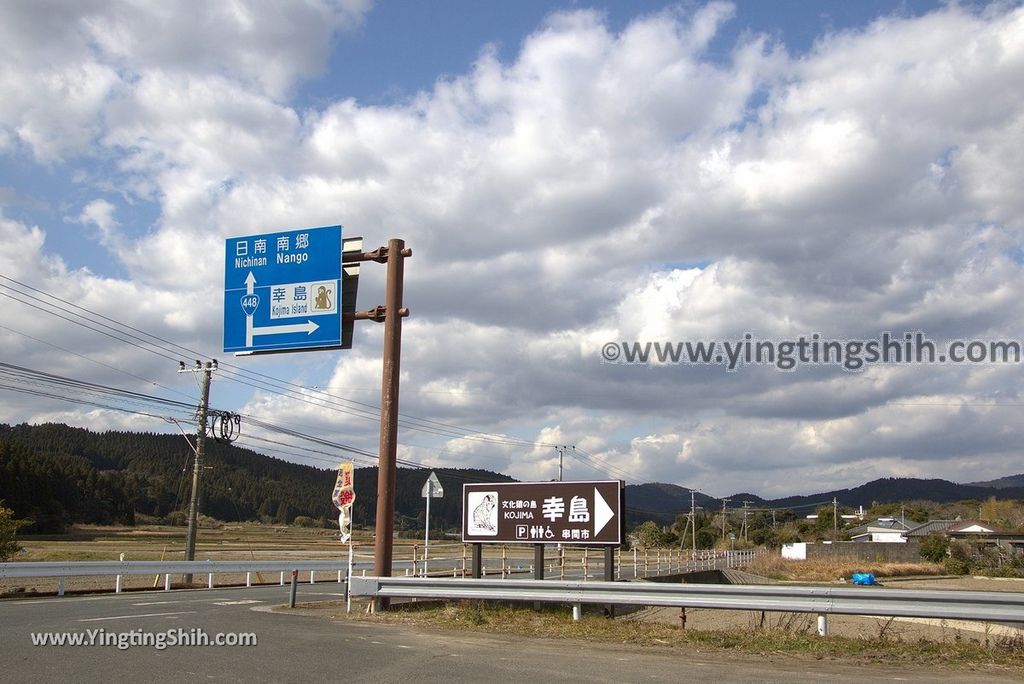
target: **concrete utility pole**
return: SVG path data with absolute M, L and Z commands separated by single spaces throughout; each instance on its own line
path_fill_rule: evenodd
M 726 506 L 730 499 L 722 499 L 722 540 L 724 544 L 726 537 Z
M 692 547 L 695 554 L 697 548 L 696 540 L 695 517 L 695 513 L 696 509 L 695 504 L 695 491 L 691 489 L 691 515 L 690 513 L 691 521 Z
M 197 413 L 197 423 L 196 444 L 194 448 L 194 463 L 186 543 L 185 560 L 190 561 L 195 560 L 195 547 L 196 543 L 200 476 L 202 469 L 208 418 L 210 386 L 212 373 L 217 367 L 217 361 L 206 362 L 205 368 L 201 361 L 197 360 L 195 369 L 186 369 L 184 362 L 180 362 L 179 372 L 201 372 L 201 398 Z M 191 584 L 193 578 L 192 573 L 184 574 L 184 580 L 185 584 Z
M 834 497 L 833 502 L 833 518 L 834 526 L 833 537 L 832 541 L 836 543 L 838 536 L 838 520 L 837 503 L 837 499 L 838 498 Z
M 563 481 L 563 463 L 564 453 L 571 448 L 575 453 L 575 445 L 568 446 L 564 445 L 562 446 L 555 446 L 554 449 L 559 453 L 558 474 L 558 481 Z

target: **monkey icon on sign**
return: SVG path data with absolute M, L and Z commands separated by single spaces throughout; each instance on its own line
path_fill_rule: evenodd
M 498 517 L 499 509 L 497 491 L 471 492 L 466 494 L 466 510 L 471 514 L 467 522 L 466 530 L 468 534 L 476 536 L 496 536 L 498 532 Z
M 333 308 L 331 301 L 332 290 L 322 285 L 318 287 L 314 303 L 314 309 L 319 310 L 329 310 Z

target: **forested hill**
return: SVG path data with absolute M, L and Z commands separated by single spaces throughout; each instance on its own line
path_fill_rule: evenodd
M 0 498 L 17 516 L 35 521 L 25 533 L 55 533 L 73 523 L 134 524 L 137 514 L 183 524 L 187 511 L 191 480 L 192 450 L 182 435 L 117 432 L 97 433 L 60 424 L 0 426 Z M 330 500 L 336 474 L 333 468 L 319 468 L 293 463 L 211 440 L 207 444 L 200 513 L 225 521 L 256 520 L 291 524 L 301 515 L 330 528 L 338 514 Z M 731 496 L 732 501 L 748 501 L 756 507 L 810 509 L 836 498 L 842 505 L 853 506 L 900 501 L 925 500 L 942 502 L 995 497 L 1024 499 L 1024 488 L 1014 486 L 1023 475 L 999 482 L 962 485 L 942 480 L 886 478 L 849 489 L 768 501 L 749 493 Z M 628 485 L 625 493 L 629 523 L 651 519 L 667 525 L 691 507 L 690 491 L 674 484 Z M 445 495 L 431 504 L 431 522 L 434 527 L 457 528 L 461 523 L 462 485 L 468 482 L 512 481 L 508 476 L 484 470 L 436 468 Z M 428 473 L 421 469 L 398 468 L 396 475 L 396 529 L 422 530 L 425 505 L 420 493 Z M 373 526 L 376 503 L 377 467 L 356 468 L 354 516 L 356 525 Z M 697 494 L 694 502 L 708 511 L 718 510 L 721 501 Z
M 20 517 L 35 521 L 26 533 L 58 533 L 71 523 L 134 524 L 136 513 L 181 522 L 188 507 L 192 457 L 191 448 L 183 436 L 112 431 L 100 433 L 59 424 L 0 426 L 0 499 Z M 335 470 L 292 463 L 249 450 L 207 440 L 200 512 L 223 521 L 256 520 L 291 523 L 298 516 L 306 516 L 330 526 L 338 514 L 330 499 L 336 476 Z M 436 470 L 446 496 L 431 503 L 431 525 L 453 527 L 460 524 L 462 483 L 467 482 L 508 481 L 512 478 L 485 470 L 440 468 Z M 396 479 L 396 528 L 422 526 L 424 503 L 420 492 L 428 474 L 425 470 L 398 468 Z M 376 503 L 377 467 L 356 468 L 354 516 L 357 525 L 372 524 Z

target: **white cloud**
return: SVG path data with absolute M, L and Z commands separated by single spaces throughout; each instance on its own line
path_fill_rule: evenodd
M 285 95 L 298 78 L 313 75 L 321 70 L 327 58 L 332 36 L 337 32 L 358 27 L 371 5 L 371 0 L 325 0 L 283 3 L 265 0 L 225 3 L 212 3 L 194 0 L 169 6 L 123 2 L 108 4 L 102 11 L 83 13 L 81 27 L 98 46 L 101 53 L 133 71 L 172 69 L 190 74 L 219 74 L 225 72 L 276 97 Z
M 362 4 L 312 3 L 282 21 L 279 9 L 254 4 L 178 9 L 90 6 L 68 16 L 44 17 L 8 10 L 6 17 L 61 38 L 31 47 L 0 70 L 14 96 L 0 107 L 0 152 L 23 145 L 54 166 L 71 153 L 108 158 L 125 198 L 156 201 L 161 213 L 149 232 L 122 230 L 131 209 L 94 196 L 67 214 L 97 226 L 131 281 L 71 273 L 43 250 L 43 231 L 3 219 L 0 228 L 33 258 L 6 257 L 4 272 L 32 275 L 33 263 L 45 266 L 36 282 L 134 324 L 217 349 L 224 236 L 341 222 L 373 246 L 396 234 L 415 250 L 407 269 L 402 408 L 407 414 L 534 442 L 572 444 L 633 477 L 696 484 L 714 492 L 792 493 L 793 483 L 828 488 L 898 472 L 968 478 L 1012 472 L 1020 430 L 1005 410 L 988 405 L 1014 399 L 1021 371 L 1015 366 L 883 367 L 852 373 L 829 367 L 783 373 L 767 368 L 624 367 L 600 363 L 599 349 L 606 341 L 737 338 L 747 331 L 766 339 L 816 333 L 845 340 L 921 329 L 936 339 L 1015 335 L 1020 318 L 1024 97 L 1017 83 L 1024 68 L 1024 8 L 996 4 L 976 13 L 952 4 L 921 17 L 879 19 L 869 26 L 821 36 L 808 53 L 796 56 L 766 37 L 745 35 L 724 55 L 705 54 L 721 26 L 743 10 L 721 3 L 645 16 L 615 33 L 595 11 L 558 12 L 531 34 L 510 62 L 485 45 L 469 72 L 442 80 L 407 102 L 375 107 L 344 98 L 316 110 L 300 110 L 287 100 L 293 85 L 324 66 L 333 35 L 358 24 L 368 9 Z M 407 429 L 403 455 L 424 463 L 488 466 L 529 480 L 552 477 L 558 461 L 551 448 L 452 438 L 463 431 Z M 379 381 L 379 330 L 360 323 L 356 349 L 341 356 L 307 355 L 276 366 L 280 373 L 373 404 Z M 376 429 L 364 409 L 256 395 L 244 408 L 373 449 Z M 360 287 L 361 307 L 381 301 L 382 268 L 367 263 Z M 185 20 L 195 27 L 189 42 L 139 39 L 158 28 L 173 37 Z M 38 80 L 45 96 L 34 104 L 23 94 Z
M 68 155 L 90 154 L 92 145 L 105 132 L 107 107 L 124 98 L 147 97 L 146 89 L 155 85 L 172 108 L 180 88 L 167 81 L 177 79 L 184 83 L 208 82 L 212 87 L 226 78 L 253 92 L 252 96 L 284 100 L 300 79 L 314 76 L 324 69 L 335 33 L 358 28 L 371 6 L 371 0 L 314 0 L 310 2 L 268 2 L 261 0 L 241 0 L 233 3 L 179 2 L 169 5 L 121 0 L 114 2 L 81 2 L 57 6 L 34 3 L 6 3 L 0 10 L 0 124 L 0 138 L 13 138 L 29 148 L 37 160 L 55 164 Z

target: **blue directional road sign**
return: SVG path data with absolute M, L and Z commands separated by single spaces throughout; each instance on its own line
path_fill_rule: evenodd
M 226 239 L 226 256 L 224 310 L 224 352 L 254 353 L 333 348 L 341 346 L 342 328 L 341 276 L 342 262 L 342 229 L 340 225 L 230 238 Z

